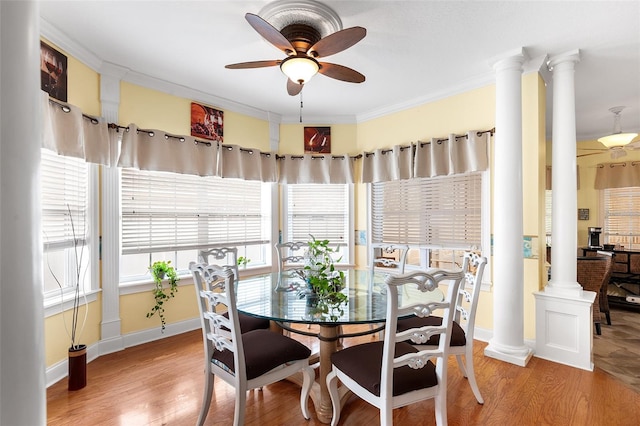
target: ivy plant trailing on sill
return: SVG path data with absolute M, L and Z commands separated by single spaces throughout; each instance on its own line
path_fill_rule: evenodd
M 147 314 L 147 319 L 153 316 L 157 313 L 161 321 L 161 332 L 163 333 L 166 327 L 166 323 L 164 314 L 165 310 L 164 306 L 165 302 L 174 297 L 176 292 L 178 291 L 177 283 L 180 279 L 177 274 L 173 266 L 170 265 L 172 261 L 157 261 L 153 263 L 149 269 L 153 277 L 155 285 L 153 291 L 155 304 Z M 163 282 L 165 278 L 167 279 L 169 285 L 168 289 L 164 287 Z

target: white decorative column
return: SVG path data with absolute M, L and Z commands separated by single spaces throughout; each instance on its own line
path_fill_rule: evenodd
M 494 358 L 522 366 L 526 365 L 531 356 L 531 349 L 524 344 L 524 301 L 523 296 L 524 278 L 523 231 L 522 127 L 522 70 L 526 57 L 522 48 L 496 60 L 493 64 L 496 75 L 496 126 L 494 156 L 493 254 L 494 302 L 494 329 L 493 336 L 485 350 L 485 355 Z
M 591 306 L 595 298 L 595 292 L 583 291 L 577 280 L 577 186 L 576 161 L 575 94 L 574 74 L 575 65 L 580 59 L 578 49 L 550 58 L 548 64 L 553 73 L 552 189 L 552 240 L 551 279 L 543 291 L 534 293 L 536 300 L 536 356 L 542 358 L 588 370 L 593 370 L 592 354 L 593 338 L 592 312 Z
M 102 312 L 100 354 L 107 354 L 124 349 L 124 342 L 121 333 L 121 321 L 119 315 L 119 295 L 120 225 L 120 190 L 119 171 L 115 164 L 110 167 L 102 166 L 102 251 Z M 118 123 L 118 111 L 120 100 L 120 80 L 128 70 L 108 63 L 103 63 L 100 69 L 100 94 L 102 115 L 109 123 Z
M 9 2 L 1 1 L 0 6 L 0 209 L 0 409 L 0 425 L 46 425 L 46 402 L 42 257 L 40 198 L 40 157 L 42 119 L 40 81 L 39 9 L 37 1 Z

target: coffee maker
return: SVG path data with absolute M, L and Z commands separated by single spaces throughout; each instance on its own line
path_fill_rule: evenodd
M 588 230 L 588 244 L 589 248 L 595 248 L 600 249 L 604 247 L 600 244 L 600 237 L 601 231 L 602 233 L 601 227 L 589 227 Z

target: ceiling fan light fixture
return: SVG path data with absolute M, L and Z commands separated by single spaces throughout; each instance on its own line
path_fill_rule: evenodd
M 639 135 L 636 133 L 616 133 L 611 135 L 599 138 L 598 141 L 608 148 L 620 148 L 630 143 L 634 139 Z
M 608 109 L 614 114 L 614 129 L 612 134 L 610 135 L 599 138 L 598 141 L 608 148 L 620 148 L 630 143 L 634 139 L 639 135 L 636 133 L 622 133 L 621 131 L 620 120 L 621 116 L 620 115 L 625 106 L 619 106 Z
M 292 81 L 299 84 L 306 84 L 320 69 L 319 63 L 314 58 L 306 57 L 293 56 L 286 59 L 280 64 L 281 71 Z

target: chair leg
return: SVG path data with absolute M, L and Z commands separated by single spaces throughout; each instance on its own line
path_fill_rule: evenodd
M 332 370 L 326 377 L 326 382 L 329 393 L 331 398 L 332 406 L 332 410 L 333 414 L 331 422 L 331 426 L 337 426 L 340 416 L 340 397 L 338 391 L 338 380 L 335 371 Z
M 601 324 L 599 323 L 595 323 L 595 326 L 597 335 L 601 335 Z
M 607 323 L 607 325 L 611 325 L 611 321 L 610 312 L 605 312 L 606 319 Z
M 465 355 L 466 365 L 466 369 L 467 377 L 468 381 L 476 399 L 479 404 L 485 404 L 476 381 L 475 374 L 473 359 L 472 353 L 471 355 Z
M 198 426 L 202 426 L 207 416 L 211 401 L 213 391 L 214 387 L 214 378 L 215 376 L 208 371 L 204 372 L 207 376 L 205 379 L 205 385 L 201 407 L 197 423 Z
M 235 391 L 236 395 L 235 407 L 234 418 L 234 426 L 240 426 L 244 425 L 245 421 L 246 399 L 247 390 L 242 386 L 237 386 Z
M 308 401 L 310 392 L 312 387 L 315 380 L 315 374 L 314 370 L 310 366 L 302 371 L 303 377 L 303 385 L 302 385 L 300 401 L 302 414 L 305 419 L 310 420 L 310 415 L 308 409 Z

